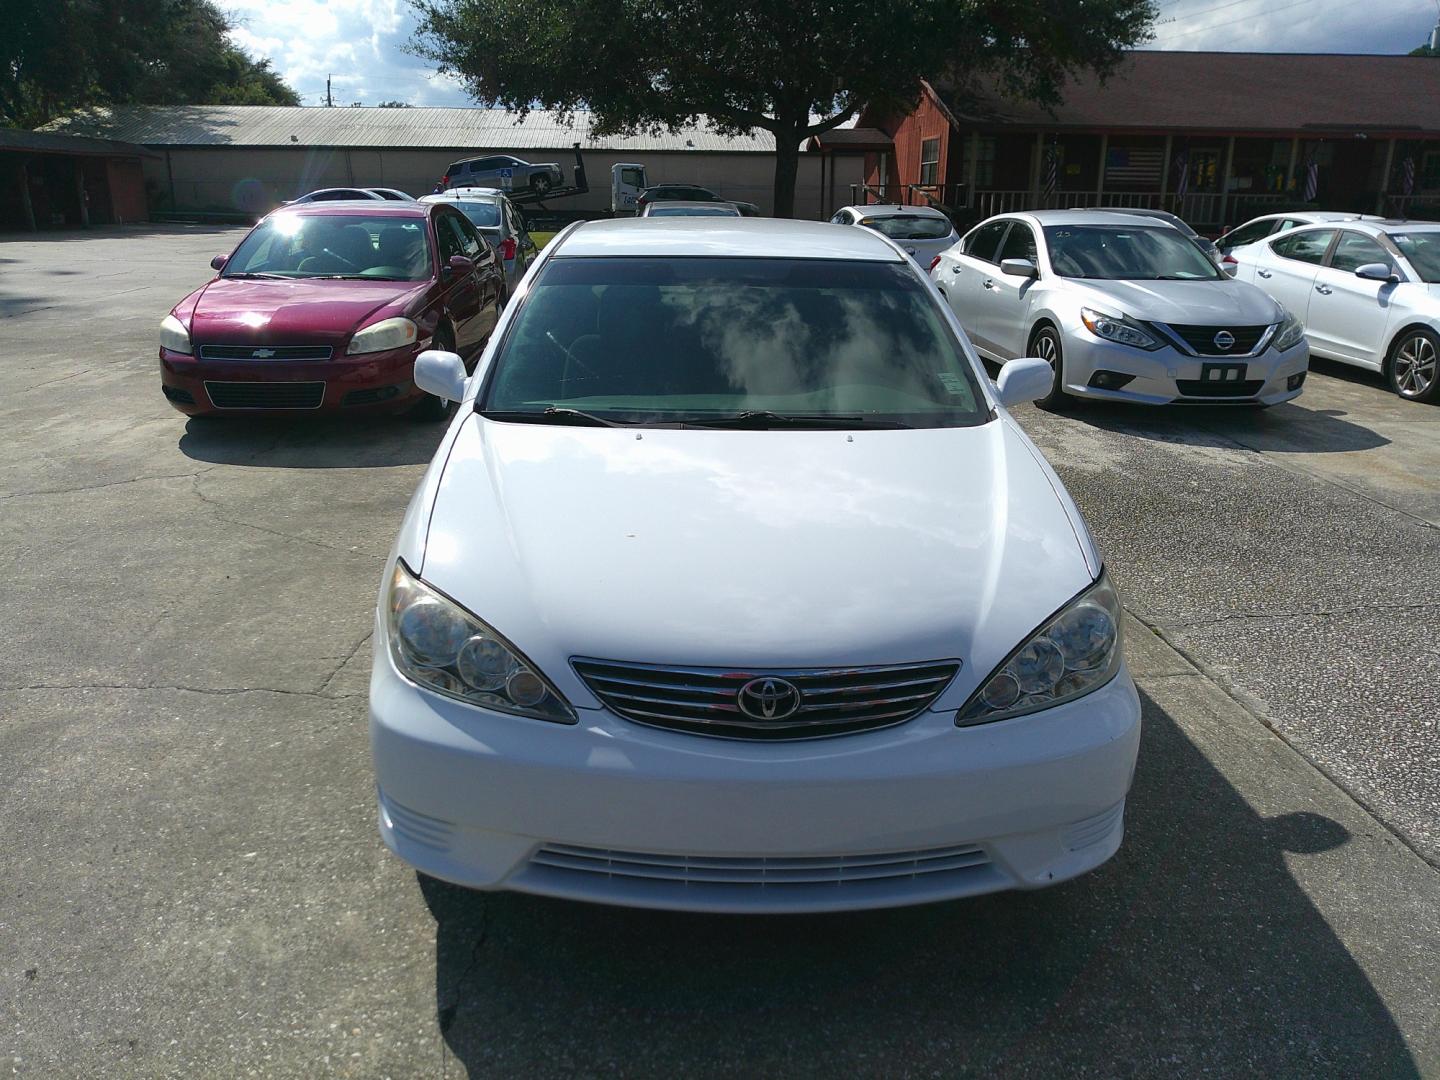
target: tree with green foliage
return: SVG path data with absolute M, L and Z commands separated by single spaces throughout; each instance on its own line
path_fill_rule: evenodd
M 72 109 L 92 105 L 127 104 L 299 104 L 299 98 L 271 68 L 269 60 L 254 60 L 227 38 L 233 24 L 213 0 L 10 0 L 0 31 L 0 124 L 35 128 Z
M 1110 72 L 1125 48 L 1147 41 L 1155 15 L 1154 0 L 767 0 L 743 5 L 717 0 L 412 0 L 420 20 L 414 52 L 461 79 L 474 99 L 521 112 L 537 106 L 567 114 L 590 109 L 596 135 L 670 129 L 703 121 L 725 135 L 765 130 L 775 137 L 774 213 L 792 215 L 800 149 L 805 139 L 835 128 L 869 105 L 908 111 L 919 98 L 921 79 L 998 80 L 1009 92 L 1047 103 L 1057 102 L 1066 76 L 1081 71 Z

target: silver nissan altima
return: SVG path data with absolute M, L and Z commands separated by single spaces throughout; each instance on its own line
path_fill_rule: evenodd
M 1260 289 L 1229 277 L 1182 233 L 1155 218 L 1121 212 L 1079 210 L 1007 214 L 985 220 L 931 262 L 930 275 L 983 357 L 998 364 L 1027 355 L 1048 360 L 1058 376 L 1042 407 L 1062 408 L 1072 396 L 1159 404 L 1174 402 L 1276 404 L 1299 395 L 1308 369 L 1309 351 L 1302 322 Z

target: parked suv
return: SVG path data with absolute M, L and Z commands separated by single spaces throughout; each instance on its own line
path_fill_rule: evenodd
M 449 165 L 440 183 L 443 190 L 464 186 L 507 188 L 512 191 L 529 190 L 542 194 L 563 185 L 563 171 L 558 163 L 533 164 L 512 156 L 504 155 L 492 155 L 457 161 Z M 503 182 L 507 177 L 511 182 L 507 185 Z

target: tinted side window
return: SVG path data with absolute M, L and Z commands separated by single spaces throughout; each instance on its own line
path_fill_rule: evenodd
M 1034 235 L 1029 226 L 1017 221 L 1010 228 L 996 262 L 1008 259 L 1026 259 L 1038 265 L 1038 253 Z
M 486 246 L 484 241 L 468 218 L 453 216 L 449 218 L 459 230 L 461 235 L 462 254 L 472 259 L 479 259 L 483 256 Z
M 1362 233 L 1346 230 L 1341 232 L 1340 239 L 1332 255 L 1330 265 L 1335 269 L 1352 273 L 1362 265 L 1377 263 L 1384 264 L 1393 271 L 1395 266 L 1389 255 L 1377 241 Z
M 981 225 L 967 235 L 963 243 L 963 252 L 973 257 L 993 262 L 996 251 L 1002 236 L 1010 222 L 1002 220 Z
M 465 254 L 463 238 L 454 216 L 448 213 L 438 217 L 436 221 L 436 229 L 441 261 L 444 265 L 453 256 Z
M 1271 243 L 1271 247 L 1274 252 L 1284 258 L 1312 264 L 1320 264 L 1335 234 L 1335 230 L 1326 229 L 1287 234 Z
M 1268 236 L 1280 222 L 1276 220 L 1265 220 L 1248 224 L 1234 230 L 1220 238 L 1218 245 L 1224 250 L 1254 243 Z

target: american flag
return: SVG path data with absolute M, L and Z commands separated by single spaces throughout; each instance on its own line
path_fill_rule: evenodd
M 1314 202 L 1318 194 L 1318 174 L 1319 168 L 1317 160 L 1312 155 L 1306 166 L 1306 170 L 1303 197 L 1303 201 L 1307 203 Z
M 1403 195 L 1407 197 L 1413 195 L 1415 184 L 1415 162 L 1413 156 L 1408 156 L 1403 160 L 1401 169 L 1402 175 L 1401 189 Z
M 1176 159 L 1175 166 L 1177 176 L 1175 192 L 1178 198 L 1183 198 L 1188 190 L 1190 168 L 1188 150 L 1182 150 Z
M 1058 186 L 1058 156 L 1055 144 L 1052 142 L 1046 154 L 1045 165 L 1044 193 L 1046 197 L 1054 195 Z

